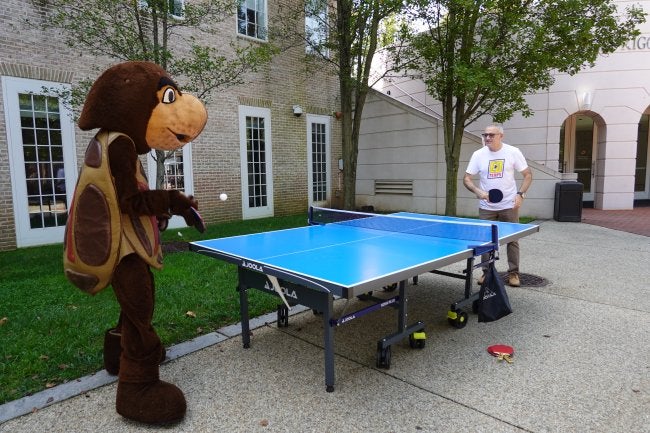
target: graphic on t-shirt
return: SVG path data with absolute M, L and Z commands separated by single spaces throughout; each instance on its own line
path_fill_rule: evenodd
M 489 165 L 487 177 L 488 179 L 503 178 L 504 171 L 504 167 L 505 159 L 497 159 L 495 160 L 490 160 Z

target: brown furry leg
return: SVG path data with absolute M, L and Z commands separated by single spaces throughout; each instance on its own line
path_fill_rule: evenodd
M 121 345 L 121 335 L 116 328 L 111 328 L 105 332 L 103 349 L 104 361 L 104 367 L 110 375 L 117 375 L 119 371 L 119 360 L 122 352 Z
M 108 329 L 105 333 L 103 350 L 104 360 L 104 367 L 110 375 L 118 375 L 119 371 L 121 352 L 122 354 L 121 339 L 121 320 L 115 328 Z M 163 363 L 166 357 L 166 351 L 162 345 L 159 364 Z
M 116 400 L 116 409 L 118 413 L 127 418 L 137 421 L 152 424 L 165 424 L 179 421 L 184 417 L 186 410 L 186 402 L 181 390 L 171 384 L 159 380 L 159 364 L 163 349 L 159 338 L 151 324 L 154 306 L 154 285 L 153 276 L 147 264 L 134 253 L 123 258 L 116 268 L 113 279 L 113 287 L 121 307 L 121 341 L 122 351 L 119 370 L 119 379 Z

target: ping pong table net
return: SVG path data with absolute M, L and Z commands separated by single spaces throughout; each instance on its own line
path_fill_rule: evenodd
M 491 243 L 498 244 L 498 237 L 497 226 L 484 222 L 469 222 L 437 219 L 433 216 L 421 218 L 417 217 L 394 215 L 386 215 L 313 207 L 309 210 L 309 225 L 315 225 L 336 224 L 376 230 L 425 236 L 466 240 L 476 244 Z

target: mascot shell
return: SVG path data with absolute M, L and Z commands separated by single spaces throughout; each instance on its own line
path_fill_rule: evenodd
M 109 285 L 116 265 L 122 257 L 134 251 L 149 264 L 158 269 L 162 268 L 162 255 L 156 218 L 149 216 L 131 217 L 120 212 L 114 181 L 109 169 L 108 148 L 117 137 L 126 135 L 120 133 L 101 131 L 90 142 L 85 153 L 84 162 L 74 194 L 69 217 L 73 224 L 67 224 L 64 242 L 64 271 L 67 279 L 84 292 L 95 294 Z M 147 183 L 141 166 L 138 161 L 138 184 L 140 188 L 147 189 Z

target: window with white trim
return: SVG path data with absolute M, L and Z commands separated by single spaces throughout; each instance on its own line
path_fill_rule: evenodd
M 242 194 L 242 211 L 244 219 L 273 216 L 273 181 L 272 158 L 271 125 L 271 116 L 269 108 L 264 108 L 245 106 L 239 106 L 240 147 Z
M 185 0 L 168 0 L 168 11 L 170 16 L 176 19 L 184 19 Z M 141 9 L 149 9 L 149 0 L 138 0 L 138 4 Z
M 241 0 L 238 10 L 237 17 L 237 25 L 239 34 L 266 41 L 267 39 L 267 4 L 266 0 Z
M 168 0 L 169 2 L 169 12 L 171 16 L 178 19 L 182 19 L 184 17 L 184 13 L 185 1 L 183 0 Z
M 319 53 L 325 57 L 329 57 L 329 51 L 325 45 L 328 37 L 328 7 L 327 0 L 308 0 L 305 4 L 305 28 L 306 50 L 306 54 L 315 54 Z

